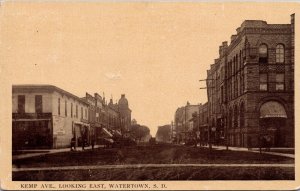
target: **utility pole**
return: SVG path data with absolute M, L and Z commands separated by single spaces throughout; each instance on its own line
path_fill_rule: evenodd
M 187 137 L 187 132 L 186 119 L 186 107 L 188 106 L 185 106 L 185 118 L 184 123 L 185 121 L 184 126 L 185 132 L 184 133 L 184 137 L 185 143 L 186 145 Z
M 214 89 L 214 86 L 208 86 L 208 81 L 213 81 L 216 79 L 204 79 L 202 80 L 198 80 L 201 81 L 206 81 L 206 87 L 198 88 L 201 89 L 207 89 L 207 92 L 208 104 L 209 102 L 210 97 L 209 92 L 210 89 Z M 211 127 L 210 122 L 211 120 L 209 116 L 208 127 L 208 140 L 209 148 L 210 152 L 212 150 L 211 135 Z M 210 115 L 210 104 L 209 104 L 208 105 L 208 115 Z M 212 102 L 211 102 L 212 104 L 211 105 L 213 106 L 213 96 L 212 98 Z
M 198 109 L 197 121 L 198 123 L 197 124 L 198 128 L 196 140 L 197 140 L 196 146 L 196 148 L 199 140 L 199 145 L 201 148 L 201 141 L 202 143 L 201 139 L 200 124 L 200 113 L 201 105 L 203 104 L 199 103 L 199 109 L 198 107 L 199 111 Z

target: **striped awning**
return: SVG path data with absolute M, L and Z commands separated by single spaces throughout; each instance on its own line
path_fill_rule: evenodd
M 102 128 L 103 132 L 109 137 L 113 137 L 113 136 L 106 128 Z
M 270 101 L 263 104 L 260 109 L 260 118 L 287 118 L 287 115 L 285 109 L 281 103 L 274 101 Z

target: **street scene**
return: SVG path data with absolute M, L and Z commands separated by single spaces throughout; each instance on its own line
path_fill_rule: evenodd
M 26 74 L 12 85 L 12 181 L 50 181 L 171 180 L 295 180 L 295 152 L 294 57 L 295 13 L 284 15 L 285 22 L 268 21 L 265 17 L 241 17 L 235 25 L 225 30 L 225 26 L 219 25 L 217 30 L 211 30 L 211 25 L 201 25 L 206 18 L 201 14 L 199 21 L 189 14 L 188 8 L 179 13 L 187 16 L 190 20 L 175 16 L 172 20 L 169 12 L 161 13 L 160 17 L 151 12 L 162 8 L 148 5 L 139 9 L 130 6 L 117 10 L 125 15 L 126 19 L 112 15 L 110 6 L 99 8 L 100 12 L 92 12 L 88 15 L 101 21 L 90 26 L 86 24 L 90 17 L 82 17 L 74 24 L 68 21 L 68 16 L 74 14 L 73 9 L 64 17 L 60 17 L 51 23 L 61 31 L 53 39 L 54 47 L 60 47 L 61 53 L 54 48 L 46 49 L 54 52 L 47 66 L 35 66 L 49 69 L 40 80 L 26 80 Z M 191 41 L 184 45 L 184 40 L 173 41 L 182 33 L 190 34 Z M 42 35 L 44 28 L 38 28 L 39 23 L 32 18 L 30 22 L 36 24 L 35 35 Z M 194 42 L 198 38 L 198 31 L 207 28 L 214 34 L 204 33 L 201 40 Z M 150 18 L 146 23 L 129 12 L 128 7 L 141 17 Z M 32 37 L 37 47 L 44 37 Z M 56 81 L 57 77 L 68 74 L 73 74 L 64 80 Z M 203 58 L 207 56 L 208 61 L 191 56 L 199 54 L 200 50 Z M 175 54 L 172 50 L 178 46 L 186 47 Z M 186 54 L 185 49 L 194 49 L 198 44 L 200 48 L 196 51 L 187 50 L 188 56 L 180 56 Z M 82 43 L 75 49 L 68 41 Z M 206 47 L 205 42 L 212 42 L 213 47 Z M 176 21 L 189 28 L 181 29 Z M 221 32 L 223 36 L 212 36 Z

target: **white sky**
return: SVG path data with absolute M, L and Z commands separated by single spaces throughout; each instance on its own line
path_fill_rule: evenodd
M 15 84 L 52 84 L 83 98 L 86 92 L 92 93 L 97 92 L 101 95 L 104 91 L 107 99 L 113 95 L 114 101 L 120 98 L 121 94 L 125 93 L 132 111 L 132 116 L 141 124 L 146 125 L 151 129 L 151 133 L 154 137 L 158 126 L 170 123 L 177 108 L 183 105 L 188 101 L 192 104 L 204 103 L 206 99 L 206 90 L 200 90 L 199 87 L 204 87 L 206 83 L 197 81 L 206 78 L 206 71 L 217 57 L 219 45 L 225 40 L 229 41 L 230 37 L 245 19 L 252 20 L 264 20 L 270 23 L 290 23 L 290 14 L 295 12 L 294 7 L 287 4 L 268 4 L 258 3 L 254 4 L 204 3 L 152 3 L 148 2 L 140 3 L 55 3 L 6 3 L 1 4 L 0 30 L 1 46 L 1 74 L 6 83 Z

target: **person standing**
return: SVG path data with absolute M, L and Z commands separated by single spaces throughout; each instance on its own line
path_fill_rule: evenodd
M 250 136 L 248 136 L 247 143 L 248 149 L 249 151 L 252 150 L 252 141 Z
M 73 147 L 75 151 L 76 149 L 76 144 L 75 137 L 72 137 L 71 142 L 71 151 L 73 151 Z
M 95 141 L 95 137 L 93 135 L 92 137 L 91 143 L 92 147 L 92 150 L 94 150 Z

